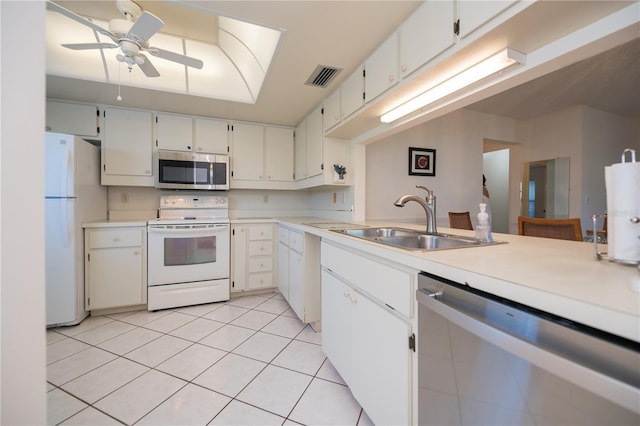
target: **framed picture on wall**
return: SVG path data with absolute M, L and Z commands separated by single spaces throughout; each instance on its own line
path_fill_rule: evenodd
M 409 156 L 408 175 L 435 176 L 436 168 L 436 149 L 431 149 L 423 148 L 409 147 Z

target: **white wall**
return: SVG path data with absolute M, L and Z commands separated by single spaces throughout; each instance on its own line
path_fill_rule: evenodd
M 45 52 L 44 48 L 45 2 L 0 1 L 0 84 L 1 88 L 0 121 L 0 269 L 0 313 L 1 317 L 0 348 L 0 425 L 46 425 L 46 362 L 44 262 L 44 174 L 43 169 L 45 113 Z
M 510 149 L 504 149 L 495 151 L 484 153 L 483 158 L 483 167 L 484 173 L 487 179 L 487 188 L 490 195 L 491 223 L 493 232 L 509 233 L 509 200 L 511 195 L 509 192 Z
M 232 190 L 223 192 L 209 191 L 180 191 L 160 190 L 148 187 L 126 187 L 110 186 L 108 190 L 108 208 L 112 219 L 121 218 L 125 219 L 156 218 L 160 195 L 186 194 L 199 195 L 226 195 L 229 199 L 229 214 L 231 218 L 295 216 L 309 216 L 310 194 L 304 191 L 244 190 Z
M 591 214 L 602 214 L 606 208 L 606 197 L 604 187 L 604 166 L 619 162 L 623 148 L 634 147 L 640 151 L 640 135 L 638 129 L 638 120 L 625 118 L 599 110 L 583 106 L 575 106 L 564 110 L 547 114 L 528 120 L 519 122 L 517 139 L 521 142 L 522 150 L 521 162 L 566 157 L 570 157 L 569 174 L 570 191 L 568 217 L 580 217 L 583 230 L 591 226 Z M 516 178 L 512 173 L 512 179 Z
M 448 211 L 470 211 L 473 219 L 479 210 L 478 204 L 482 199 L 483 145 L 484 138 L 508 141 L 516 141 L 516 120 L 490 115 L 468 110 L 460 110 L 366 146 L 366 220 L 399 220 L 421 222 L 425 222 L 425 213 L 417 203 L 409 203 L 403 208 L 394 207 L 393 203 L 398 196 L 409 193 L 420 194 L 424 192 L 415 188 L 416 185 L 423 185 L 433 190 L 437 198 L 437 217 L 439 226 L 448 226 Z M 408 147 L 436 148 L 436 177 L 408 176 Z
M 640 132 L 638 127 L 640 119 L 635 119 L 624 118 L 610 113 L 587 107 L 582 107 L 584 132 L 582 168 L 584 172 L 582 176 L 581 219 L 583 229 L 592 227 L 592 214 L 602 215 L 606 209 L 606 194 L 604 176 L 604 167 L 621 162 L 622 151 L 626 148 L 636 149 L 637 160 L 640 160 Z

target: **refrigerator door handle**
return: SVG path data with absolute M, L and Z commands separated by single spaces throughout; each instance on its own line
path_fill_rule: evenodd
M 70 199 L 65 199 L 60 201 L 60 218 L 63 225 L 59 227 L 60 235 L 63 247 L 68 248 L 70 247 L 72 242 L 73 226 L 73 217 L 71 209 L 69 208 L 69 204 L 73 201 Z
M 62 176 L 63 181 L 61 187 L 65 189 L 64 196 L 68 197 L 75 196 L 73 185 L 74 185 L 74 168 L 73 153 L 71 149 L 67 149 L 67 155 L 65 159 L 65 164 L 63 170 L 67 173 L 63 173 Z

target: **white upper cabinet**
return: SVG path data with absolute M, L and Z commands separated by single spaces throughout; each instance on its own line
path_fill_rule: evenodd
M 155 119 L 156 123 L 156 148 L 164 150 L 187 151 L 193 151 L 193 117 L 169 114 L 157 114 Z
M 391 87 L 398 83 L 398 33 L 394 32 L 387 40 L 384 41 L 364 63 L 365 73 L 365 77 L 364 81 L 365 87 L 365 102 L 371 101 Z
M 53 101 L 46 101 L 46 131 L 80 136 L 99 137 L 99 132 L 97 106 Z
M 487 1 L 479 0 L 459 0 L 457 4 L 460 29 L 460 37 L 464 38 L 514 4 L 520 0 L 491 0 Z
M 232 133 L 231 180 L 262 180 L 264 176 L 264 170 L 263 166 L 264 156 L 264 126 L 242 123 L 234 123 Z
M 104 107 L 104 131 L 101 152 L 102 166 L 101 185 L 154 186 L 152 161 L 153 141 L 153 114 L 149 111 L 134 110 L 121 108 Z
M 322 107 L 320 106 L 315 109 L 306 119 L 306 129 L 307 133 L 306 138 L 306 169 L 308 177 L 316 176 L 321 174 L 323 170 L 323 116 Z
M 173 114 L 159 113 L 156 116 L 156 148 L 163 150 L 171 150 L 187 152 L 227 154 L 228 138 L 228 125 L 226 121 L 193 117 Z
M 337 124 L 341 121 L 342 114 L 341 109 L 341 88 L 339 87 L 330 95 L 323 101 L 323 106 L 324 110 L 323 117 L 323 129 L 325 132 Z
M 363 67 L 360 66 L 342 83 L 340 92 L 341 94 L 341 110 L 340 121 L 346 118 L 363 106 L 364 102 L 364 82 Z
M 294 144 L 293 129 L 284 127 L 258 125 L 243 123 L 234 123 L 232 127 L 231 146 L 231 188 L 239 188 L 290 189 L 289 184 L 293 182 L 294 164 Z
M 439 54 L 455 44 L 456 40 L 453 29 L 454 21 L 454 1 L 426 0 L 401 26 L 399 31 L 400 43 L 400 74 L 403 79 Z
M 223 120 L 219 120 L 200 118 L 194 118 L 194 145 L 196 152 L 222 154 L 228 154 L 228 123 Z
M 294 176 L 295 180 L 305 179 L 308 176 L 307 171 L 307 120 L 306 118 L 295 128 L 294 145 Z
M 294 132 L 292 128 L 268 127 L 265 128 L 265 175 L 267 180 L 282 181 L 292 181 L 294 172 Z

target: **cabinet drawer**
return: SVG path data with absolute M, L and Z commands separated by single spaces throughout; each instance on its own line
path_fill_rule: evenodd
M 289 236 L 290 232 L 287 228 L 281 227 L 279 227 L 279 241 L 288 246 L 289 244 Z
M 363 253 L 354 253 L 332 244 L 322 243 L 321 252 L 322 266 L 332 271 L 356 287 L 362 290 L 382 304 L 390 306 L 398 312 L 408 317 L 413 317 L 413 303 L 415 296 L 415 283 L 418 272 L 402 266 L 393 264 L 386 260 Z
M 260 256 L 260 257 L 249 258 L 249 272 L 251 273 L 260 272 L 271 271 L 273 267 L 273 258 L 269 256 L 270 257 L 264 256 L 265 257 Z
M 273 244 L 272 240 L 266 240 L 262 241 L 249 241 L 249 255 L 251 256 L 268 255 L 272 255 L 273 251 Z
M 144 232 L 140 229 L 110 229 L 108 230 L 91 230 L 89 238 L 89 248 L 93 249 L 100 248 L 118 247 L 143 246 L 143 236 Z
M 249 275 L 249 289 L 260 288 L 274 287 L 273 280 L 273 273 L 268 272 L 266 273 L 261 273 L 253 274 Z
M 289 238 L 289 247 L 293 250 L 299 253 L 303 253 L 304 251 L 304 234 L 298 232 L 292 231 L 290 231 Z
M 253 225 L 249 227 L 249 240 L 271 240 L 273 237 L 273 225 L 269 224 L 263 225 Z

